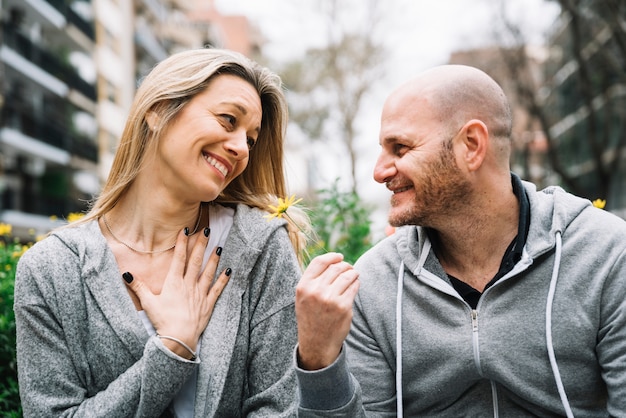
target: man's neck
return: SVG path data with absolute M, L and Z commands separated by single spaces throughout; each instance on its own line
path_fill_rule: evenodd
M 431 230 L 430 235 L 433 244 L 433 248 L 446 273 L 466 283 L 481 292 L 499 270 L 502 259 L 509 245 L 518 233 L 519 215 L 519 204 L 515 196 L 511 196 L 506 202 L 501 202 L 497 211 L 492 208 L 490 212 L 486 209 L 477 211 L 472 215 L 468 215 L 447 223 L 445 227 Z

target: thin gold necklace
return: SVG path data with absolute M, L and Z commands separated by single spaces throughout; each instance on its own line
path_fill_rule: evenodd
M 154 254 L 166 252 L 175 248 L 176 243 L 164 249 L 154 250 L 141 250 L 137 249 L 125 242 L 120 239 L 115 235 L 107 221 L 107 220 L 104 214 L 102 216 L 103 221 L 108 231 L 115 241 L 123 245 L 132 251 L 137 253 L 144 254 Z M 188 236 L 194 235 L 197 231 L 202 217 L 203 210 L 203 206 L 204 205 L 200 204 L 199 214 L 193 231 Z

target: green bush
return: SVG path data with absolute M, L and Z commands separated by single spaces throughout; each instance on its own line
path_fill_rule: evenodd
M 13 301 L 15 270 L 17 262 L 23 253 L 28 247 L 11 238 L 11 225 L 0 224 L 0 346 L 0 417 L 22 417 L 17 378 L 15 321 L 13 309 Z
M 358 195 L 353 192 L 340 192 L 337 179 L 329 189 L 318 190 L 319 201 L 311 205 L 310 216 L 313 230 L 317 237 L 317 242 L 310 244 L 307 250 L 310 258 L 329 251 L 342 253 L 346 261 L 353 263 L 366 251 L 372 246 L 371 227 L 370 216 L 373 210 L 365 205 Z

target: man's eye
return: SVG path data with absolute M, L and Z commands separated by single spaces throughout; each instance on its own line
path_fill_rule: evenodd
M 248 137 L 247 140 L 247 145 L 249 150 L 252 150 L 256 143 L 256 139 Z
M 402 144 L 394 144 L 393 146 L 393 150 L 394 154 L 401 154 L 406 148 L 406 146 Z

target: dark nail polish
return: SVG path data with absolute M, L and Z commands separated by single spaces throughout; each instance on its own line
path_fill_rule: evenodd
M 134 278 L 130 272 L 124 272 L 122 275 L 123 279 L 129 284 L 133 281 Z
M 222 247 L 217 247 L 216 250 L 216 254 L 219 256 L 221 256 L 222 252 Z
M 210 233 L 210 229 L 209 227 L 205 227 L 203 232 L 204 232 L 205 237 L 208 237 Z
M 185 227 L 184 230 L 184 234 L 187 236 L 189 236 L 189 232 L 190 232 L 188 227 Z
M 230 276 L 232 274 L 232 270 L 231 268 L 227 268 L 225 272 L 226 276 Z

